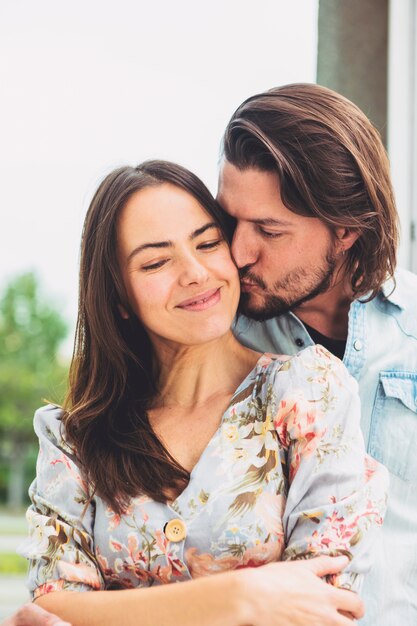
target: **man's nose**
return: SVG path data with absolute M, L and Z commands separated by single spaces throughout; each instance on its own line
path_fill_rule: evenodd
M 236 264 L 239 269 L 249 265 L 252 265 L 256 262 L 257 258 L 256 250 L 251 236 L 247 228 L 238 224 L 237 223 L 233 236 L 231 247 L 232 255 Z

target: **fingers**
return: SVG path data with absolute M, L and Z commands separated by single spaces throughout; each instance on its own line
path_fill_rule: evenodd
M 320 577 L 330 574 L 337 574 L 347 566 L 349 562 L 349 557 L 344 556 L 331 557 L 325 555 L 308 560 L 303 563 L 315 574 Z
M 25 604 L 14 615 L 6 620 L 1 626 L 72 626 L 67 622 L 63 621 L 61 618 L 46 611 L 36 604 Z
M 352 622 L 356 623 L 356 619 L 348 612 L 344 613 L 345 612 L 339 612 L 340 614 L 335 622 L 334 621 L 335 626 L 352 626 Z
M 340 615 L 343 619 L 342 623 L 346 623 L 347 618 L 350 622 L 353 619 L 359 619 L 363 617 L 365 612 L 365 608 L 363 602 L 357 594 L 345 589 L 339 589 L 335 587 L 331 587 L 332 602 L 339 611 Z M 347 566 L 349 562 L 349 558 L 343 555 L 336 557 L 332 557 L 324 555 L 319 557 L 302 562 L 317 576 L 322 577 L 329 574 L 337 574 Z
M 348 618 L 352 621 L 355 619 L 351 613 L 345 611 L 339 610 L 338 612 L 342 615 Z
M 349 591 L 345 589 L 335 589 L 334 600 L 335 604 L 341 613 L 347 613 L 351 615 L 354 619 L 359 619 L 363 617 L 365 613 L 364 603 L 356 593 Z

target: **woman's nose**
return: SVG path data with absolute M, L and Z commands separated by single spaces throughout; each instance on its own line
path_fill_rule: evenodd
M 202 283 L 206 281 L 209 275 L 207 268 L 199 259 L 191 255 L 184 259 L 182 263 L 180 278 L 180 284 L 185 285 L 195 283 Z

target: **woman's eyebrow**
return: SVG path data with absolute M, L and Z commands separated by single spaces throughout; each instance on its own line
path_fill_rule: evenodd
M 139 245 L 132 250 L 128 256 L 127 260 L 127 264 L 129 264 L 133 257 L 140 252 L 146 249 L 151 248 L 167 248 L 173 246 L 173 242 L 168 240 L 167 241 L 151 242 Z
M 132 250 L 128 256 L 127 260 L 127 264 L 129 264 L 133 257 L 140 252 L 146 249 L 156 249 L 172 247 L 174 245 L 172 241 L 166 240 L 167 241 L 150 242 L 142 244 L 136 247 Z M 190 236 L 190 240 L 194 239 L 208 230 L 212 228 L 219 228 L 218 224 L 214 222 L 210 222 L 192 232 Z
M 201 227 L 197 229 L 190 235 L 190 239 L 192 240 L 202 234 L 209 229 L 214 228 L 218 229 L 219 225 L 218 224 L 214 222 L 210 222 Z

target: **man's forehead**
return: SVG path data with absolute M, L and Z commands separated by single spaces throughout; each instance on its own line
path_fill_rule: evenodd
M 251 184 L 251 176 L 245 177 L 239 181 L 233 176 L 230 178 L 226 177 L 220 177 L 217 200 L 224 210 L 233 217 L 265 226 L 274 227 L 286 227 L 290 226 L 297 220 L 297 216 L 283 204 L 279 190 L 276 185 Z

